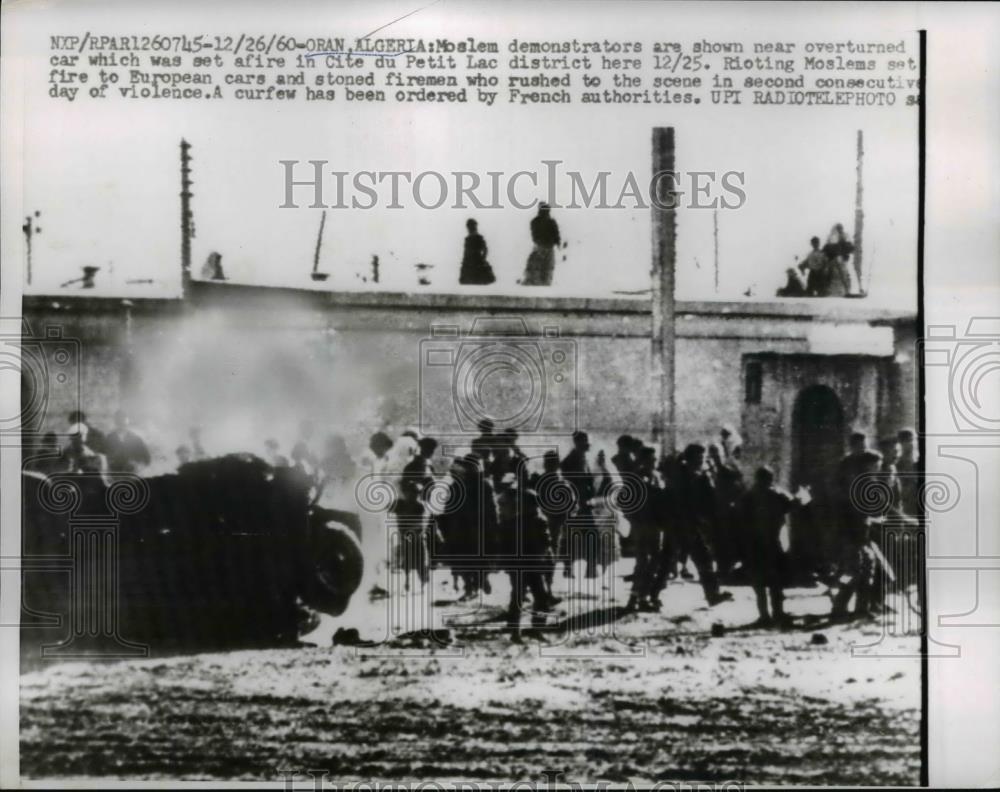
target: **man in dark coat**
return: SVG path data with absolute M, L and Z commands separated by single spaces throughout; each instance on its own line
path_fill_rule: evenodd
M 815 236 L 810 239 L 811 250 L 804 260 L 797 267 L 806 279 L 806 289 L 809 296 L 828 296 L 831 276 L 828 258 L 821 250 L 819 237 Z
M 539 205 L 537 216 L 530 223 L 531 236 L 534 247 L 528 258 L 521 284 L 531 286 L 551 286 L 555 263 L 555 253 L 562 243 L 558 225 L 550 214 L 550 206 L 542 201 Z
M 105 454 L 107 458 L 109 471 L 113 473 L 126 473 L 133 474 L 138 472 L 150 463 L 150 456 L 147 446 L 140 436 L 129 428 L 129 416 L 122 410 L 118 410 L 114 417 L 114 430 L 104 437 L 103 443 Z
M 780 542 L 780 535 L 787 513 L 798 504 L 808 502 L 808 495 L 804 491 L 797 497 L 774 485 L 774 473 L 769 467 L 764 466 L 756 470 L 753 487 L 738 499 L 736 511 L 744 534 L 745 560 L 749 568 L 759 615 L 757 625 L 768 626 L 774 623 L 785 625 L 788 620 L 783 607 L 783 589 L 786 570 L 786 556 Z M 768 610 L 768 593 L 771 600 Z
M 568 553 L 570 567 L 579 557 L 586 560 L 586 578 L 598 577 L 596 571 L 599 536 L 593 512 L 593 500 L 596 494 L 594 477 L 587 456 L 590 447 L 589 438 L 586 432 L 578 431 L 572 435 L 574 447 L 561 462 L 561 472 L 574 493 L 575 508 L 567 523 L 568 535 Z
M 472 598 L 481 588 L 489 594 L 488 582 L 485 578 L 487 563 L 486 555 L 496 553 L 497 537 L 497 515 L 493 487 L 483 472 L 480 458 L 470 455 L 456 460 L 450 471 L 452 478 L 445 507 L 437 519 L 444 542 L 442 557 L 458 571 L 465 584 L 463 599 Z
M 543 454 L 543 472 L 532 476 L 529 486 L 537 495 L 540 511 L 547 521 L 550 540 L 550 563 L 545 572 L 546 582 L 551 589 L 554 576 L 555 563 L 561 561 L 564 565 L 564 573 L 568 578 L 570 571 L 566 531 L 566 521 L 572 506 L 573 496 L 559 470 L 560 464 L 558 453 L 551 449 Z
M 656 459 L 655 448 L 642 447 L 631 475 L 639 478 L 632 483 L 640 489 L 640 495 L 634 499 L 637 506 L 626 514 L 631 526 L 630 537 L 635 556 L 631 595 L 626 606 L 626 610 L 656 611 L 660 609 L 659 595 L 666 583 L 666 575 L 663 567 L 668 561 L 665 545 L 665 519 L 666 491 L 662 481 L 656 470 Z
M 720 445 L 712 443 L 709 447 L 709 467 L 716 494 L 717 514 L 713 543 L 718 564 L 719 575 L 724 579 L 732 570 L 740 556 L 738 525 L 734 519 L 734 510 L 737 502 L 745 491 L 742 471 L 734 457 L 724 457 Z
M 622 435 L 616 440 L 617 453 L 611 457 L 611 461 L 615 466 L 618 472 L 623 475 L 634 472 L 636 465 L 636 460 L 633 451 L 633 438 L 629 435 Z
M 105 453 L 105 434 L 92 425 L 83 411 L 71 411 L 68 417 L 68 422 L 71 427 L 82 424 L 86 427 L 86 446 L 96 453 Z M 72 434 L 72 430 L 68 433 Z
M 676 475 L 677 479 L 674 495 L 678 540 L 686 548 L 698 571 L 699 579 L 709 606 L 732 599 L 732 595 L 727 592 L 720 592 L 718 580 L 713 565 L 713 558 L 709 546 L 709 538 L 713 532 L 716 515 L 716 498 L 713 485 L 705 469 L 705 447 L 699 444 L 691 444 L 685 448 Z
M 57 471 L 78 474 L 98 475 L 105 479 L 108 468 L 105 455 L 94 450 L 88 443 L 89 433 L 88 426 L 82 422 L 71 426 L 69 430 L 69 441 L 61 454 Z
M 546 580 L 546 572 L 550 565 L 549 550 L 551 543 L 548 526 L 540 509 L 537 494 L 528 485 L 527 465 L 522 461 L 515 466 L 515 470 L 505 475 L 499 487 L 497 496 L 499 541 L 498 549 L 510 579 L 511 592 L 508 610 L 508 621 L 514 642 L 520 641 L 521 634 L 520 623 L 524 605 L 524 593 L 530 593 L 532 600 L 532 628 L 538 628 L 544 624 L 546 612 L 550 611 L 555 602 Z
M 477 424 L 480 434 L 471 441 L 471 453 L 476 456 L 481 460 L 484 470 L 488 471 L 492 463 L 492 458 L 495 446 L 497 445 L 498 439 L 494 432 L 495 422 L 488 418 L 482 418 Z
M 421 587 L 426 586 L 429 579 L 429 569 L 427 539 L 427 531 L 429 523 L 427 507 L 421 499 L 420 484 L 416 478 L 403 476 L 400 483 L 400 493 L 390 508 L 391 524 L 395 534 L 396 563 L 404 578 L 404 590 L 410 591 L 410 572 L 416 572 L 421 582 Z
M 837 474 L 840 526 L 840 544 L 841 558 L 839 568 L 841 585 L 834 597 L 831 617 L 835 619 L 846 619 L 848 606 L 852 596 L 856 597 L 854 611 L 855 617 L 866 617 L 875 605 L 875 580 L 877 561 L 871 551 L 871 529 L 873 510 L 878 505 L 867 502 L 866 492 L 878 496 L 882 491 L 881 487 L 870 488 L 872 480 L 880 476 L 883 460 L 881 454 L 868 448 L 866 435 L 856 431 L 849 438 L 849 453 L 839 462 Z M 892 496 L 886 497 L 885 512 L 892 508 Z
M 895 463 L 901 495 L 901 507 L 904 514 L 911 517 L 919 517 L 921 513 L 921 491 L 923 468 L 915 443 L 915 435 L 912 429 L 902 429 L 897 434 L 897 441 L 899 445 L 899 455 Z

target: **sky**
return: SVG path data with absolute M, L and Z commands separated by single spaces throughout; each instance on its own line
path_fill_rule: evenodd
M 179 143 L 182 136 L 193 145 L 194 273 L 211 252 L 220 252 L 227 277 L 237 282 L 314 288 L 310 278 L 321 210 L 278 208 L 284 197 L 282 160 L 328 159 L 330 171 L 544 171 L 543 160 L 559 160 L 590 183 L 599 171 L 610 171 L 609 185 L 620 185 L 630 171 L 644 184 L 651 172 L 651 128 L 675 127 L 678 171 L 742 171 L 747 200 L 743 208 L 718 211 L 718 290 L 712 210 L 683 208 L 678 212 L 677 296 L 682 299 L 736 298 L 748 290 L 765 297 L 784 282 L 784 269 L 808 253 L 810 236 L 826 237 L 835 222 L 853 234 L 856 180 L 856 132 L 864 131 L 864 247 L 871 299 L 891 306 L 916 306 L 917 118 L 916 109 L 742 108 L 659 106 L 406 106 L 315 102 L 286 104 L 231 99 L 219 102 L 53 100 L 45 93 L 47 38 L 29 24 L 22 40 L 25 45 L 22 192 L 25 211 L 40 212 L 33 244 L 33 280 L 26 292 L 54 293 L 86 265 L 100 266 L 95 294 L 176 294 L 180 273 Z M 381 289 L 456 292 L 466 218 L 477 218 L 498 280 L 488 291 L 514 294 L 530 249 L 530 209 L 421 209 L 409 200 L 405 209 L 332 209 L 327 212 L 319 269 L 331 274 L 323 289 L 364 290 L 372 254 L 381 260 Z M 551 294 L 605 296 L 648 288 L 651 256 L 650 211 L 630 208 L 554 210 L 567 246 Z M 492 20 L 464 5 L 442 2 L 393 25 L 393 36 L 539 37 L 545 18 L 558 16 L 550 5 Z M 349 5 L 302 24 L 263 7 L 253 27 L 302 33 L 302 28 L 359 36 L 402 13 L 397 4 L 373 8 Z M 636 18 L 594 13 L 601 36 L 650 41 L 642 16 L 665 12 L 640 4 Z M 147 30 L 158 22 L 126 10 L 107 25 L 111 32 Z M 220 13 L 201 20 L 204 32 L 231 31 L 239 27 Z M 684 39 L 687 21 L 679 14 L 668 38 Z M 429 265 L 430 286 L 417 285 L 417 263 Z M 190 31 L 192 24 L 161 16 L 162 25 Z M 715 38 L 743 37 L 720 22 Z

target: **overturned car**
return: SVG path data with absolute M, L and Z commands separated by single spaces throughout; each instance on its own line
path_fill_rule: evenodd
M 344 613 L 364 574 L 357 514 L 321 508 L 310 500 L 310 482 L 291 468 L 274 468 L 252 455 L 236 454 L 185 464 L 175 473 L 151 477 L 25 472 L 23 476 L 22 603 L 22 636 L 29 644 L 42 645 L 44 655 L 85 656 L 122 650 L 125 655 L 163 650 L 268 645 L 295 642 L 309 609 L 333 615 Z

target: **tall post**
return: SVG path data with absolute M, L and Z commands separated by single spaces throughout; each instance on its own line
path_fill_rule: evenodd
M 719 289 L 719 249 L 718 226 L 718 210 L 713 210 L 714 253 L 714 293 L 718 295 Z
M 190 180 L 190 164 L 191 158 L 189 153 L 190 145 L 186 140 L 182 139 L 180 144 L 181 160 L 181 245 L 182 267 L 182 296 L 186 296 L 191 277 L 191 239 L 193 235 L 192 222 L 192 214 L 190 206 L 192 180 Z
M 654 127 L 652 137 L 652 158 L 654 185 L 652 200 L 652 268 L 651 272 L 652 318 L 651 338 L 653 393 L 656 404 L 653 416 L 653 440 L 659 442 L 661 455 L 672 453 L 676 443 L 674 392 L 675 366 L 675 324 L 674 320 L 676 244 L 676 187 L 674 127 Z
M 321 216 L 321 222 L 319 228 L 314 255 L 314 260 L 312 272 L 314 276 L 319 272 L 319 265 L 322 242 L 326 216 L 326 210 L 324 209 Z
M 41 232 L 34 220 L 40 217 L 40 212 L 35 211 L 33 216 L 31 215 L 26 216 L 22 229 L 26 238 L 26 255 L 27 259 L 26 264 L 26 282 L 29 286 L 32 282 L 32 239 L 34 235 Z
M 856 202 L 854 232 L 854 248 L 853 263 L 857 279 L 858 288 L 863 295 L 868 291 L 863 279 L 862 256 L 863 227 L 864 223 L 863 200 L 863 131 L 858 129 L 857 134 L 856 196 Z

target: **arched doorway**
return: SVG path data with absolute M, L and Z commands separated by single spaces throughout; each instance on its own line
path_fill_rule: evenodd
M 844 412 L 839 399 L 831 388 L 821 385 L 814 385 L 803 389 L 796 398 L 792 420 L 792 467 L 791 484 L 796 491 L 801 486 L 809 487 L 813 500 L 806 514 L 792 522 L 791 551 L 800 570 L 808 569 L 830 557 L 835 549 L 837 518 L 836 470 L 845 450 Z

